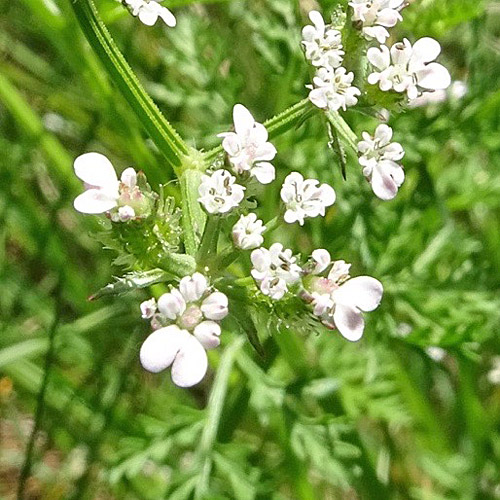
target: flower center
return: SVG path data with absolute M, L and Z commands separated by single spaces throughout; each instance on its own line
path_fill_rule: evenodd
M 189 330 L 194 328 L 202 321 L 203 317 L 202 311 L 200 309 L 197 305 L 190 305 L 178 320 L 178 324 L 181 328 Z

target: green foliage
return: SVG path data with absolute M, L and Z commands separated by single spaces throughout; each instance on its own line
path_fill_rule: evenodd
M 106 63 L 91 50 L 74 17 L 76 1 L 0 0 L 0 391 L 0 498 L 15 498 L 15 478 L 23 462 L 28 426 L 43 379 L 54 314 L 59 317 L 40 437 L 33 460 L 33 497 L 58 499 L 234 499 L 238 500 L 395 499 L 498 499 L 500 476 L 500 391 L 486 380 L 492 357 L 500 351 L 500 173 L 499 12 L 495 3 L 456 0 L 411 2 L 392 40 L 434 35 L 443 45 L 442 59 L 454 78 L 468 82 L 466 97 L 391 115 L 390 123 L 405 150 L 406 180 L 396 200 L 385 203 L 374 198 L 349 147 L 348 129 L 332 126 L 343 145 L 331 148 L 326 121 L 303 100 L 310 77 L 300 49 L 300 31 L 314 2 L 281 0 L 168 1 L 179 20 L 176 29 L 148 28 L 129 16 L 117 1 L 100 0 L 95 4 L 117 46 L 109 45 L 111 56 L 125 55 L 122 79 L 134 71 L 141 110 L 152 113 L 162 132 L 149 139 L 152 130 L 111 79 Z M 190 255 L 196 255 L 205 220 L 200 212 L 187 221 L 180 218 L 180 189 L 191 190 L 190 211 L 198 206 L 192 183 L 170 183 L 175 158 L 164 159 L 171 138 L 180 159 L 191 145 L 209 152 L 200 162 L 217 159 L 218 133 L 229 129 L 233 104 L 245 103 L 262 122 L 298 102 L 287 117 L 286 128 L 274 132 L 278 181 L 293 169 L 334 185 L 338 200 L 325 219 L 266 234 L 266 243 L 279 241 L 305 256 L 320 245 L 353 265 L 353 275 L 368 273 L 383 281 L 386 293 L 380 309 L 369 315 L 363 341 L 353 344 L 313 322 L 297 304 L 272 306 L 246 289 L 216 283 L 239 307 L 224 324 L 223 349 L 209 353 L 213 371 L 201 385 L 189 391 L 176 388 L 167 375 L 145 375 L 138 362 L 138 350 L 148 331 L 140 318 L 138 292 L 89 303 L 86 298 L 100 289 L 113 292 L 150 286 L 160 292 L 175 270 L 165 256 L 182 251 L 182 232 Z M 116 164 L 143 169 L 154 190 L 164 189 L 150 216 L 120 225 L 107 221 L 100 239 L 115 252 L 103 252 L 92 235 L 103 231 L 94 217 L 77 215 L 70 204 L 81 188 L 72 171 L 72 159 L 91 150 L 104 152 Z M 356 135 L 375 129 L 377 118 L 361 105 L 343 116 Z M 278 211 L 279 181 L 255 210 L 264 221 L 272 220 Z M 368 87 L 361 104 L 377 103 L 398 112 L 397 98 Z M 229 264 L 232 274 L 248 277 L 249 256 Z M 435 363 L 425 351 L 433 345 L 447 350 L 443 360 Z M 329 14 L 348 3 L 326 0 L 317 3 Z M 131 273 L 107 287 L 110 276 L 130 268 Z M 169 124 L 184 138 L 179 143 Z

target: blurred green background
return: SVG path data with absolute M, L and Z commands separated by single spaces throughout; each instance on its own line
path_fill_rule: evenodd
M 148 376 L 138 364 L 138 350 L 149 329 L 140 319 L 137 306 L 146 293 L 88 303 L 87 297 L 122 272 L 111 265 L 112 256 L 91 235 L 99 230 L 97 219 L 75 213 L 71 200 L 82 190 L 72 171 L 73 158 L 87 151 L 105 152 L 119 170 L 131 165 L 144 171 L 154 186 L 169 181 L 170 171 L 82 36 L 68 0 L 0 0 L 0 500 L 15 499 L 21 474 L 25 499 L 234 499 L 238 500 L 395 499 L 500 499 L 500 365 L 495 372 L 495 357 L 500 350 L 500 2 L 468 0 L 416 0 L 404 12 L 404 21 L 392 31 L 392 40 L 433 36 L 444 48 L 439 60 L 449 68 L 453 80 L 466 82 L 467 94 L 391 116 L 389 123 L 405 149 L 406 180 L 395 202 L 384 203 L 374 197 L 355 161 L 349 161 L 345 183 L 319 114 L 274 141 L 279 152 L 275 163 L 280 179 L 293 169 L 334 185 L 338 201 L 325 218 L 272 234 L 273 238 L 304 254 L 320 246 L 353 264 L 353 274 L 367 273 L 381 280 L 386 290 L 381 307 L 369 315 L 363 341 L 351 345 L 337 334 L 305 335 L 299 331 L 273 332 L 263 360 L 246 344 L 241 348 L 230 329 L 223 333 L 223 348 L 209 354 L 212 370 L 203 383 L 191 390 L 177 389 L 167 374 Z M 305 97 L 309 74 L 300 47 L 300 31 L 310 9 L 320 6 L 326 15 L 345 2 L 302 0 L 230 0 L 219 2 L 165 1 L 179 19 L 176 29 L 143 26 L 113 0 L 100 0 L 97 7 L 118 45 L 149 93 L 188 142 L 201 149 L 217 145 L 216 133 L 230 129 L 232 105 L 241 101 L 262 121 Z M 374 130 L 377 121 L 352 110 L 345 117 L 357 133 Z M 277 210 L 278 181 L 260 211 L 265 221 Z M 36 413 L 41 427 L 27 466 L 26 448 Z M 50 373 L 41 414 L 37 400 L 48 367 Z

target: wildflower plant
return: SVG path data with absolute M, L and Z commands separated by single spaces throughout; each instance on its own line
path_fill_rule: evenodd
M 203 380 L 209 366 L 207 352 L 224 344 L 225 330 L 245 336 L 260 353 L 264 350 L 257 332 L 258 318 L 266 315 L 269 334 L 286 327 L 301 327 L 306 333 L 330 336 L 337 332 L 347 341 L 359 341 L 365 330 L 365 313 L 375 310 L 383 299 L 383 284 L 375 277 L 360 275 L 357 263 L 347 264 L 339 254 L 332 258 L 326 248 L 318 248 L 305 256 L 298 245 L 288 248 L 272 234 L 279 227 L 309 224 L 312 219 L 342 216 L 331 209 L 337 199 L 336 189 L 323 179 L 310 177 L 287 166 L 273 142 L 280 133 L 291 132 L 306 120 L 325 121 L 325 141 L 317 148 L 335 148 L 344 169 L 348 158 L 354 176 L 368 180 L 375 196 L 384 201 L 393 199 L 404 186 L 403 145 L 392 141 L 393 128 L 382 122 L 372 132 L 351 130 L 348 116 L 359 107 L 366 114 L 380 116 L 382 107 L 386 117 L 405 109 L 410 101 L 451 84 L 447 69 L 435 61 L 441 50 L 438 42 L 429 38 L 386 45 L 391 29 L 402 17 L 403 2 L 395 0 L 352 1 L 328 23 L 327 13 L 309 12 L 310 24 L 302 29 L 303 64 L 311 70 L 311 83 L 304 82 L 304 99 L 263 124 L 256 120 L 253 110 L 240 103 L 233 103 L 233 125 L 231 130 L 216 135 L 220 145 L 209 151 L 197 150 L 186 142 L 159 111 L 130 68 L 100 18 L 92 0 L 71 2 L 81 27 L 115 83 L 176 176 L 176 184 L 150 186 L 146 178 L 147 165 L 125 166 L 119 178 L 107 156 L 94 152 L 83 152 L 74 162 L 75 175 L 84 182 L 83 191 L 74 201 L 76 211 L 101 216 L 104 230 L 98 238 L 117 253 L 116 264 L 129 268 L 127 273 L 95 294 L 94 298 L 148 288 L 151 294 L 136 303 L 137 316 L 149 323 L 151 331 L 140 348 L 140 361 L 146 370 L 157 373 L 171 367 L 172 382 L 181 387 L 191 387 Z M 177 24 L 173 13 L 153 0 L 123 0 L 123 7 L 149 27 L 160 18 L 172 29 Z M 279 190 L 280 211 L 271 220 L 263 220 L 259 210 L 271 202 L 276 184 Z

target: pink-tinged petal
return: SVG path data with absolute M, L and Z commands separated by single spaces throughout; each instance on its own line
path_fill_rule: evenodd
M 425 37 L 416 41 L 413 48 L 414 57 L 423 62 L 429 62 L 435 60 L 438 56 L 441 51 L 441 47 L 439 43 L 435 40 L 429 37 Z
M 423 69 L 417 72 L 416 73 L 418 84 L 421 88 L 436 90 L 442 90 L 447 88 L 451 82 L 451 78 L 447 69 L 439 63 L 430 63 Z
M 387 8 L 380 11 L 377 16 L 377 23 L 383 26 L 388 27 L 394 27 L 397 22 L 402 20 L 401 15 L 395 10 Z
M 113 166 L 106 156 L 99 153 L 92 152 L 81 155 L 74 160 L 74 169 L 76 176 L 90 186 L 111 189 L 117 189 L 117 183 L 118 181 L 115 170 Z
M 142 345 L 140 352 L 140 360 L 143 367 L 148 371 L 155 373 L 161 372 L 172 364 L 182 346 L 188 332 L 180 329 L 174 325 L 160 329 L 150 334 Z
M 393 133 L 392 128 L 385 124 L 381 124 L 376 127 L 374 138 L 379 139 L 379 146 L 384 146 L 388 144 L 391 140 Z
M 191 276 L 187 276 L 181 279 L 179 285 L 179 289 L 186 302 L 194 302 L 200 299 L 207 289 L 208 285 L 207 279 L 202 274 L 197 272 Z
M 121 182 L 131 189 L 132 189 L 136 186 L 137 180 L 137 174 L 134 168 L 130 167 L 126 169 L 122 172 L 121 178 Z
M 252 167 L 251 171 L 251 175 L 255 177 L 259 183 L 264 184 L 268 184 L 272 182 L 275 178 L 275 170 L 274 166 L 270 163 L 266 162 L 258 162 Z
M 178 290 L 174 288 L 171 292 L 163 294 L 158 300 L 158 308 L 161 313 L 167 318 L 173 320 L 180 316 L 185 312 L 186 308 L 186 303 L 183 296 Z
M 383 171 L 390 175 L 398 187 L 404 182 L 405 175 L 404 170 L 401 165 L 400 165 L 394 161 L 390 160 L 381 160 L 379 163 L 377 168 L 379 168 Z
M 185 332 L 187 335 L 182 341 L 180 349 L 173 362 L 171 375 L 173 381 L 177 386 L 185 388 L 193 386 L 200 382 L 206 374 L 208 363 L 206 352 L 204 348 L 198 340 L 193 336 Z
M 380 49 L 373 47 L 368 49 L 367 53 L 367 57 L 370 63 L 376 68 L 382 71 L 387 68 L 390 64 L 390 55 L 389 50 L 384 44 Z
M 228 313 L 228 300 L 227 296 L 223 293 L 219 292 L 212 292 L 203 302 L 201 306 L 201 310 L 207 319 L 219 321 L 226 317 Z
M 240 104 L 236 104 L 233 109 L 233 118 L 235 130 L 238 135 L 246 136 L 250 133 L 255 124 L 255 120 L 249 110 L 244 106 Z
M 85 214 L 99 214 L 107 212 L 117 206 L 117 197 L 111 196 L 105 191 L 100 189 L 88 189 L 74 200 L 74 208 L 78 211 Z
M 374 194 L 379 198 L 385 201 L 392 200 L 397 195 L 398 191 L 398 185 L 390 175 L 382 169 L 375 167 L 372 172 L 371 184 Z
M 364 330 L 364 320 L 360 311 L 356 308 L 341 304 L 337 304 L 333 316 L 335 325 L 343 337 L 352 342 L 358 341 L 362 337 Z
M 402 5 L 405 0 L 390 0 L 389 3 L 389 8 L 393 9 L 397 9 L 398 8 Z
M 220 343 L 221 328 L 219 324 L 213 321 L 204 321 L 198 325 L 194 330 L 194 335 L 202 345 L 206 349 L 213 349 L 218 347 Z
M 374 278 L 367 276 L 359 276 L 348 280 L 332 293 L 335 303 L 358 308 L 363 311 L 367 312 L 372 311 L 378 307 L 382 298 L 383 292 L 383 287 L 381 283 Z

